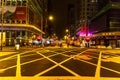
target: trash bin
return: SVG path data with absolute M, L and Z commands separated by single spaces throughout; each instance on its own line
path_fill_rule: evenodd
M 20 44 L 15 44 L 15 50 L 19 50 L 20 48 Z

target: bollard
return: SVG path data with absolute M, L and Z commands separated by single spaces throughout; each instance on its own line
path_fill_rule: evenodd
M 20 48 L 20 44 L 16 44 L 15 46 L 15 50 L 19 50 Z

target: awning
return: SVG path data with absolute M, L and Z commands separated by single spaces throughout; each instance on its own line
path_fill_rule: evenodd
M 30 28 L 34 29 L 43 34 L 46 34 L 44 32 L 35 26 L 34 25 L 24 24 L 4 24 L 3 23 L 3 27 L 11 27 L 22 28 L 22 27 L 25 28 Z M 1 27 L 2 25 L 2 24 L 0 24 Z

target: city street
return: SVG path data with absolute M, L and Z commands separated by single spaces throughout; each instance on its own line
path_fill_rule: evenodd
M 111 80 L 115 79 L 119 80 L 120 78 L 120 57 L 120 52 L 119 50 L 115 51 L 111 50 L 94 49 L 80 48 L 74 48 L 76 47 L 70 48 L 53 48 L 55 47 L 48 48 L 50 47 L 42 49 L 40 48 L 39 48 L 31 50 L 22 51 L 18 51 L 14 53 L 2 56 L 0 56 L 0 79 L 11 80 L 9 79 L 13 80 L 18 78 L 24 80 L 27 78 L 31 80 L 64 80 L 68 79 L 73 80 L 99 80 L 97 79 L 106 80 Z

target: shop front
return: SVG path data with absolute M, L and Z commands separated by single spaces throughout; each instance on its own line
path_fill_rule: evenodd
M 107 48 L 107 47 L 116 48 L 120 48 L 120 32 L 104 32 L 102 33 L 101 33 L 93 35 L 91 41 L 94 42 L 95 42 L 95 46 L 103 46 Z

